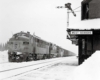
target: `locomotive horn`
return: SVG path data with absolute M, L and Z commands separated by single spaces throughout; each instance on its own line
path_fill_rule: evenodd
M 67 9 L 71 10 L 71 11 L 75 17 L 76 15 L 72 9 L 71 7 L 71 3 L 67 3 L 66 5 L 65 3 L 65 8 L 69 8 Z

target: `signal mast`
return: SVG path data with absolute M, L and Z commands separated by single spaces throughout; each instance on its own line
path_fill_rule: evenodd
M 67 8 L 67 27 L 69 27 L 69 12 L 70 14 L 69 10 L 70 10 L 72 14 L 76 17 L 76 15 L 74 11 L 71 7 L 71 3 L 66 3 L 64 7 L 62 6 L 57 6 L 57 8 Z

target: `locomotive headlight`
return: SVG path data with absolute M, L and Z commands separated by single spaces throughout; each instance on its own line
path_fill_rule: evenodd
M 22 54 L 22 52 L 17 52 L 17 56 L 18 55 Z
M 21 57 L 17 56 L 16 59 L 19 59 Z
M 23 57 L 23 54 L 21 54 L 20 57 Z

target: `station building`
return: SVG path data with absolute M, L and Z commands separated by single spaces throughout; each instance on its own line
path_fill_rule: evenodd
M 83 20 L 79 23 L 69 27 L 68 29 L 67 27 L 67 34 L 68 32 L 67 39 L 68 39 L 72 41 L 72 44 L 74 44 L 78 46 L 78 54 L 79 64 L 80 64 L 86 59 L 92 55 L 96 50 L 100 50 L 100 0 L 83 0 L 81 3 L 81 20 Z

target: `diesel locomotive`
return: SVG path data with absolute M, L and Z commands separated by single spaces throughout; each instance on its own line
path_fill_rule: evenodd
M 14 34 L 9 40 L 7 44 L 8 46 L 8 58 L 9 62 L 19 62 L 28 61 L 37 60 L 50 58 L 59 57 L 63 56 L 66 52 L 66 50 L 52 43 L 46 41 L 35 35 L 32 35 L 28 32 L 22 32 L 21 30 L 21 32 Z

